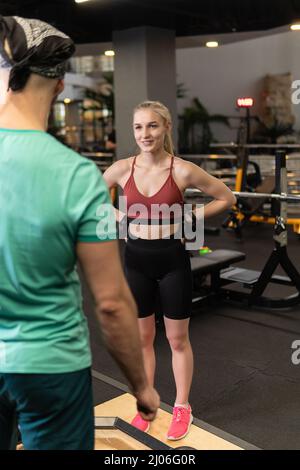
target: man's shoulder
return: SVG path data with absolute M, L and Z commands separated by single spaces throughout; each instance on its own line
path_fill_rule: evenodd
M 85 158 L 77 152 L 63 143 L 58 140 L 53 136 L 50 134 L 46 134 L 48 142 L 48 148 L 49 152 L 52 152 L 57 155 L 63 157 L 72 157 L 76 160 Z
M 70 170 L 82 167 L 93 169 L 97 169 L 96 164 L 76 151 L 59 141 L 54 137 L 48 134 L 48 141 L 49 143 L 48 148 L 49 158 L 52 158 L 56 164 L 66 165 Z

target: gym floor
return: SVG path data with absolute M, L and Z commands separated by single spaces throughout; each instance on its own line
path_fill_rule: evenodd
M 261 308 L 248 308 L 214 302 L 196 309 L 191 322 L 191 338 L 195 359 L 195 370 L 190 400 L 195 417 L 232 435 L 263 449 L 300 449 L 300 429 L 299 425 L 300 407 L 300 365 L 293 365 L 291 359 L 292 350 L 291 345 L 294 340 L 300 340 L 300 306 L 287 310 L 278 310 L 268 311 Z M 235 249 L 246 253 L 246 260 L 237 266 L 261 270 L 273 248 L 272 226 L 249 224 L 244 230 L 244 238 L 242 242 L 238 241 L 233 233 L 222 229 L 219 236 L 206 236 L 205 244 L 213 249 L 222 248 Z M 96 326 L 90 295 L 83 284 L 84 292 L 84 307 L 89 320 L 94 363 L 93 369 L 120 382 L 125 383 L 121 373 L 103 346 L 101 335 Z M 156 348 L 157 356 L 156 386 L 163 402 L 172 406 L 175 391 L 171 368 L 171 356 L 163 329 L 163 321 L 157 324 Z M 95 379 L 94 390 L 95 404 L 99 404 L 122 393 L 115 388 Z M 300 262 L 300 241 L 296 234 L 289 231 L 288 254 L 299 270 Z M 267 288 L 267 293 L 279 296 L 278 285 Z M 210 225 L 220 224 L 220 220 L 211 220 Z

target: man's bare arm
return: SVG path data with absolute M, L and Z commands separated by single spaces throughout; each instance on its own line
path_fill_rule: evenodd
M 116 240 L 96 243 L 78 243 L 76 249 L 78 258 L 87 282 L 94 298 L 97 317 L 101 326 L 107 348 L 119 365 L 129 382 L 133 393 L 137 399 L 138 409 L 145 409 L 143 415 L 145 419 L 154 419 L 159 402 L 158 396 L 154 389 L 148 385 L 144 369 L 137 319 L 136 306 L 123 273 L 121 265 L 118 246 Z
M 124 174 L 128 171 L 129 165 L 127 160 L 123 159 L 124 160 L 119 160 L 114 163 L 104 172 L 103 177 L 109 189 L 115 187 L 120 184 L 120 180 L 124 177 Z M 120 223 L 126 214 L 115 207 L 114 209 L 116 220 Z

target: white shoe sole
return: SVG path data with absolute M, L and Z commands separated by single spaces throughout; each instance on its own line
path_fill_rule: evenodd
M 170 440 L 174 441 L 182 439 L 187 436 L 188 432 L 189 434 L 190 427 L 193 421 L 193 417 L 191 414 L 190 419 L 190 421 L 188 427 L 188 428 L 185 434 L 179 437 L 167 436 L 167 439 Z

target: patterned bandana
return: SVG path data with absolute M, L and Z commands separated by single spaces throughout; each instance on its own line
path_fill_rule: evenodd
M 31 72 L 45 77 L 58 79 L 64 76 L 66 69 L 66 61 L 71 57 L 75 50 L 75 46 L 72 40 L 68 36 L 46 23 L 35 19 L 27 19 L 16 16 L 8 17 L 4 17 L 0 16 L 0 68 L 10 68 L 9 84 L 8 87 L 15 91 L 23 87 L 18 85 L 20 78 L 24 85 Z

